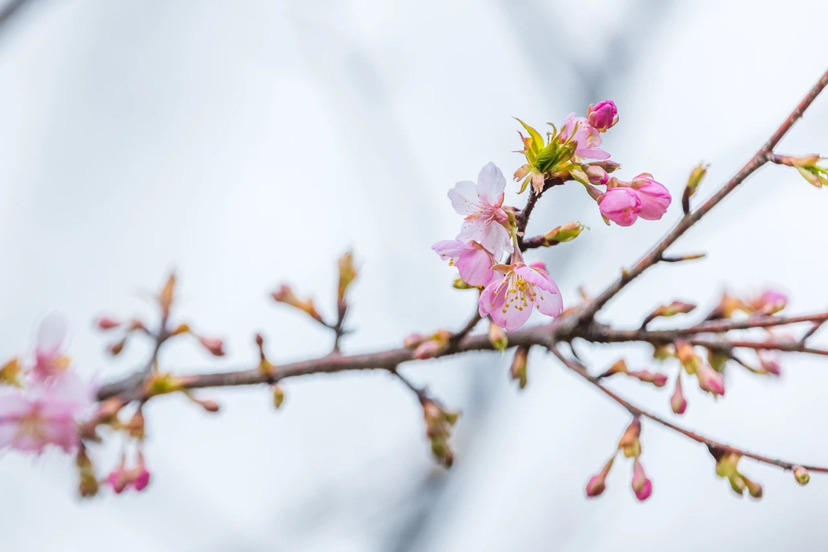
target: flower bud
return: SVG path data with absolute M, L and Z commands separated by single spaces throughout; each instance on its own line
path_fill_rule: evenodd
M 782 164 L 795 167 L 800 174 L 810 183 L 818 188 L 828 184 L 828 179 L 825 178 L 828 176 L 828 170 L 817 165 L 821 159 L 819 155 L 812 155 L 800 157 L 782 157 Z
M 202 337 L 198 337 L 199 341 L 203 347 L 213 355 L 216 356 L 224 356 L 225 354 L 223 341 L 219 339 L 214 339 Z
M 177 279 L 175 273 L 171 273 L 164 287 L 159 295 L 158 299 L 161 309 L 163 318 L 166 320 L 169 316 L 172 305 L 174 301 L 175 291 Z
M 408 349 L 414 349 L 424 341 L 428 338 L 420 334 L 412 334 L 405 338 L 403 346 Z
M 592 498 L 596 497 L 602 494 L 606 488 L 606 479 L 614 462 L 615 456 L 613 456 L 603 467 L 600 472 L 592 477 L 588 482 L 586 488 L 586 493 L 587 497 Z
M 641 452 L 640 436 L 641 428 L 641 424 L 640 419 L 636 416 L 627 428 L 618 443 L 618 448 L 621 449 L 626 457 L 637 457 Z
M 604 132 L 616 124 L 619 120 L 617 106 L 611 101 L 605 101 L 594 105 L 590 105 L 587 114 L 587 118 L 590 125 L 601 132 Z
M 589 167 L 595 166 L 604 169 L 608 173 L 612 173 L 621 168 L 620 164 L 614 161 L 607 159 L 608 160 L 597 161 L 593 161 L 585 166 Z
M 508 339 L 504 330 L 499 326 L 493 322 L 490 322 L 489 327 L 489 341 L 496 350 L 501 352 L 505 351 L 508 346 Z
M 96 325 L 99 330 L 104 331 L 112 330 L 121 326 L 123 322 L 107 317 L 101 317 L 96 321 Z
M 520 389 L 524 389 L 526 387 L 528 380 L 528 373 L 527 369 L 528 365 L 528 359 L 529 347 L 519 346 L 516 350 L 510 370 L 510 378 L 519 382 Z
M 676 352 L 677 357 L 687 373 L 691 375 L 695 374 L 701 364 L 701 359 L 696 353 L 692 345 L 685 341 L 680 340 L 675 342 Z
M 632 225 L 638 218 L 642 210 L 642 202 L 637 192 L 625 187 L 619 187 L 610 189 L 599 198 L 599 208 L 602 215 L 610 221 L 614 222 L 620 226 L 627 227 Z
M 352 252 L 346 252 L 338 261 L 339 276 L 337 298 L 340 305 L 344 304 L 347 291 L 358 275 L 358 272 L 355 267 Z
M 285 394 L 281 387 L 277 384 L 272 386 L 273 400 L 273 404 L 276 409 L 280 409 L 285 399 Z
M 647 370 L 642 370 L 638 371 L 631 371 L 626 374 L 646 383 L 650 383 L 660 388 L 665 386 L 667 382 L 667 377 L 665 374 L 657 373 L 653 373 Z
M 797 465 L 793 467 L 793 473 L 796 480 L 799 484 L 804 486 L 808 484 L 810 480 L 810 475 L 808 471 L 802 466 Z
M 680 371 L 677 375 L 675 389 L 670 402 L 673 412 L 680 415 L 686 411 L 687 405 L 687 401 L 683 393 Z
M 552 246 L 571 241 L 578 237 L 586 227 L 580 223 L 576 222 L 560 226 L 554 229 L 544 236 L 544 246 Z
M 761 296 L 752 301 L 750 306 L 755 314 L 768 315 L 776 314 L 784 309 L 787 305 L 788 299 L 786 295 L 773 290 L 769 290 L 764 292 Z
M 705 177 L 708 166 L 701 164 L 694 168 L 690 175 L 682 197 L 682 205 L 684 213 L 687 214 L 690 212 L 690 205 L 689 200 L 696 192 L 703 178 Z
M 589 165 L 585 170 L 585 174 L 586 174 L 590 183 L 596 185 L 607 185 L 609 178 L 609 174 L 603 167 L 596 165 Z
M 472 289 L 476 289 L 476 286 L 473 286 L 467 283 L 461 278 L 458 278 L 454 280 L 453 285 L 454 288 L 460 290 Z
M 271 297 L 276 301 L 289 305 L 304 312 L 319 322 L 324 323 L 323 319 L 316 309 L 312 298 L 305 301 L 299 300 L 290 287 L 286 285 L 282 285 L 277 291 L 271 293 Z
M 145 438 L 145 418 L 140 407 L 135 413 L 130 421 L 126 426 L 126 428 L 130 436 L 135 439 L 142 440 Z
M 747 489 L 750 496 L 758 500 L 762 498 L 763 494 L 763 489 L 761 485 L 757 482 L 751 480 L 743 474 L 739 474 Z
M 746 491 L 747 485 L 745 479 L 737 472 L 732 474 L 728 477 L 732 490 L 737 494 L 743 496 L 745 489 Z
M 436 357 L 442 350 L 442 345 L 433 339 L 430 339 L 417 346 L 413 353 L 413 358 L 420 360 L 430 359 Z
M 634 463 L 632 483 L 632 487 L 636 496 L 639 501 L 644 501 L 648 499 L 652 492 L 652 482 L 647 476 L 638 458 L 636 456 Z
M 725 452 L 720 449 L 711 449 L 711 453 L 713 453 L 717 461 L 716 466 L 716 474 L 721 477 L 730 477 L 737 473 L 738 464 L 741 458 L 740 454 L 733 452 Z
M 717 396 L 725 394 L 725 386 L 724 377 L 718 372 L 706 364 L 701 364 L 696 372 L 699 382 L 699 387 L 703 390 Z
M 628 368 L 625 359 L 621 359 L 615 363 L 607 370 L 598 377 L 602 377 L 600 378 L 608 377 L 615 374 L 628 374 Z
M 642 219 L 649 220 L 659 220 L 666 212 L 672 200 L 672 198 L 667 188 L 660 183 L 654 180 L 651 174 L 647 173 L 643 173 L 634 178 L 630 186 L 638 193 L 641 203 L 641 207 L 639 215 Z
M 112 344 L 108 347 L 108 351 L 112 356 L 116 356 L 120 354 L 123 350 L 125 346 L 127 341 L 127 336 L 122 339 Z
M 781 376 L 781 368 L 778 351 L 764 350 L 757 350 L 757 355 L 759 359 L 761 371 L 766 374 L 777 376 Z

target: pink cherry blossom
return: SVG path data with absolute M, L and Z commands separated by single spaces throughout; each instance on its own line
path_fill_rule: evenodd
M 436 252 L 445 260 L 449 259 L 451 265 L 456 265 L 463 281 L 472 286 L 484 286 L 490 282 L 495 274 L 491 267 L 495 264 L 493 255 L 476 242 L 466 243 L 456 240 L 446 240 L 435 243 L 432 249 Z
M 48 444 L 56 445 L 68 452 L 72 452 L 79 444 L 78 423 L 93 404 L 93 389 L 73 373 L 64 373 L 44 381 L 35 380 L 25 391 L 15 390 L 0 395 L 0 449 L 10 447 L 21 451 L 42 453 Z
M 33 368 L 33 374 L 36 379 L 41 380 L 54 376 L 63 372 L 68 368 L 69 360 L 63 353 L 63 349 L 67 332 L 65 320 L 57 315 L 51 315 L 42 321 L 37 331 L 35 355 L 35 362 Z
M 652 492 L 652 482 L 647 476 L 638 458 L 634 459 L 634 466 L 632 483 L 632 487 L 636 496 L 639 501 L 644 501 L 648 499 Z
M 589 123 L 585 117 L 576 117 L 574 113 L 568 116 L 560 133 L 560 138 L 561 142 L 566 142 L 571 140 L 575 141 L 577 145 L 574 153 L 575 157 L 582 159 L 589 159 L 602 160 L 610 158 L 610 154 L 598 148 L 602 142 L 600 132 Z
M 590 105 L 588 109 L 588 121 L 597 131 L 604 132 L 616 124 L 619 120 L 617 106 L 611 101 L 605 101 L 594 105 Z
M 639 216 L 646 220 L 659 220 L 666 212 L 672 200 L 670 193 L 662 184 L 654 180 L 649 173 L 643 173 L 634 178 L 631 184 L 633 189 L 638 192 L 642 207 Z
M 603 216 L 621 226 L 627 227 L 632 225 L 637 219 L 642 210 L 642 202 L 637 192 L 629 188 L 623 187 L 618 187 L 610 189 L 599 198 L 599 208 Z
M 544 263 L 537 263 L 527 267 L 519 258 L 514 264 L 507 266 L 500 265 L 503 271 L 486 286 L 479 300 L 479 313 L 481 317 L 490 316 L 493 322 L 508 331 L 514 330 L 525 324 L 535 307 L 543 314 L 554 317 L 558 316 L 564 309 L 559 288 L 548 274 Z
M 447 193 L 457 213 L 466 216 L 461 232 L 456 239 L 466 242 L 476 241 L 499 259 L 504 252 L 509 253 L 513 251 L 510 232 L 507 228 L 508 216 L 503 207 L 506 180 L 500 169 L 490 162 L 479 173 L 477 184 L 470 181 L 459 182 Z

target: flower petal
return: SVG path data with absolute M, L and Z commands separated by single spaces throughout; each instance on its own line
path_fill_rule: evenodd
M 432 246 L 433 250 L 438 253 L 443 260 L 456 259 L 464 253 L 475 250 L 477 249 L 470 244 L 457 240 L 444 240 L 436 243 Z
M 511 253 L 513 250 L 510 233 L 504 226 L 494 221 L 489 221 L 483 224 L 479 242 L 482 246 L 493 254 L 498 259 L 502 256 L 503 252 Z
M 457 183 L 454 188 L 448 190 L 448 196 L 452 203 L 453 207 L 458 214 L 465 215 L 471 215 L 482 210 L 482 206 L 478 194 L 476 185 L 470 181 L 463 181 Z
M 491 281 L 495 274 L 492 269 L 493 259 L 490 253 L 482 249 L 472 247 L 471 251 L 464 252 L 459 258 L 456 264 L 462 279 L 471 286 L 485 286 Z
M 477 193 L 484 203 L 490 205 L 499 205 L 505 190 L 506 184 L 506 180 L 500 169 L 490 162 L 481 169 L 478 177 L 477 188 Z
M 485 288 L 479 299 L 479 314 L 483 319 L 493 310 L 501 309 L 506 297 L 506 286 L 504 284 L 505 278 L 501 276 L 496 276 Z

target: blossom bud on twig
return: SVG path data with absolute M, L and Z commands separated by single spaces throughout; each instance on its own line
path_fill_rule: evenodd
M 505 351 L 508 346 L 508 339 L 504 330 L 499 326 L 493 322 L 490 321 L 488 334 L 490 343 L 496 350 L 501 352 Z
M 324 324 L 324 321 L 322 317 L 316 309 L 313 300 L 309 299 L 304 301 L 299 300 L 290 287 L 286 285 L 282 285 L 279 289 L 271 294 L 272 298 L 276 301 L 293 307 L 304 312 L 320 323 Z
M 725 394 L 725 387 L 724 376 L 706 364 L 701 364 L 698 368 L 696 373 L 698 378 L 700 388 L 705 391 L 717 396 Z
M 670 402 L 673 412 L 680 415 L 686 411 L 687 405 L 687 401 L 683 393 L 680 371 L 676 377 L 676 382 L 675 389 Z
M 96 321 L 96 325 L 99 330 L 104 331 L 112 330 L 121 326 L 122 322 L 109 317 L 101 317 Z
M 285 399 L 285 394 L 282 388 L 277 384 L 272 387 L 273 401 L 274 406 L 276 409 L 280 409 Z
M 632 487 L 636 496 L 639 501 L 645 501 L 652 495 L 652 481 L 647 477 L 639 458 L 635 457 L 634 461 Z
M 664 305 L 660 306 L 647 316 L 642 323 L 641 328 L 644 329 L 653 319 L 660 317 L 671 317 L 680 314 L 686 314 L 691 312 L 696 308 L 695 304 L 688 303 L 680 301 L 674 301 L 668 305 Z
M 162 313 L 162 317 L 166 320 L 169 316 L 175 296 L 176 281 L 177 281 L 175 273 L 171 273 L 158 298 Z
M 516 348 L 515 354 L 510 369 L 510 376 L 512 380 L 518 381 L 520 389 L 524 389 L 526 387 L 528 380 L 528 359 L 529 347 L 521 346 Z
M 603 493 L 606 488 L 606 479 L 614 462 L 615 456 L 613 456 L 603 467 L 600 472 L 592 477 L 588 482 L 586 488 L 586 493 L 587 497 L 592 498 L 599 496 Z
M 793 473 L 796 480 L 799 484 L 804 486 L 809 483 L 810 479 L 810 475 L 808 471 L 803 467 L 798 465 L 793 467 Z
M 223 341 L 219 339 L 208 338 L 204 337 L 198 337 L 199 341 L 204 348 L 214 356 L 224 356 L 225 354 Z
M 707 171 L 708 165 L 701 164 L 694 168 L 690 175 L 682 197 L 682 206 L 684 214 L 689 214 L 690 210 L 690 199 L 696 192 L 702 180 L 705 176 Z
M 578 237 L 586 227 L 582 224 L 578 222 L 573 222 L 556 228 L 544 236 L 544 246 L 552 246 L 571 241 Z
M 627 457 L 637 457 L 641 452 L 640 436 L 641 428 L 641 423 L 639 417 L 635 416 L 623 435 L 618 444 L 618 448 L 623 451 L 624 455 Z

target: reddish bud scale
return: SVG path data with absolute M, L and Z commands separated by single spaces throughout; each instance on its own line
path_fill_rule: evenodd
M 96 326 L 99 330 L 104 331 L 112 330 L 121 326 L 123 323 L 112 318 L 106 317 L 102 317 L 97 320 Z

